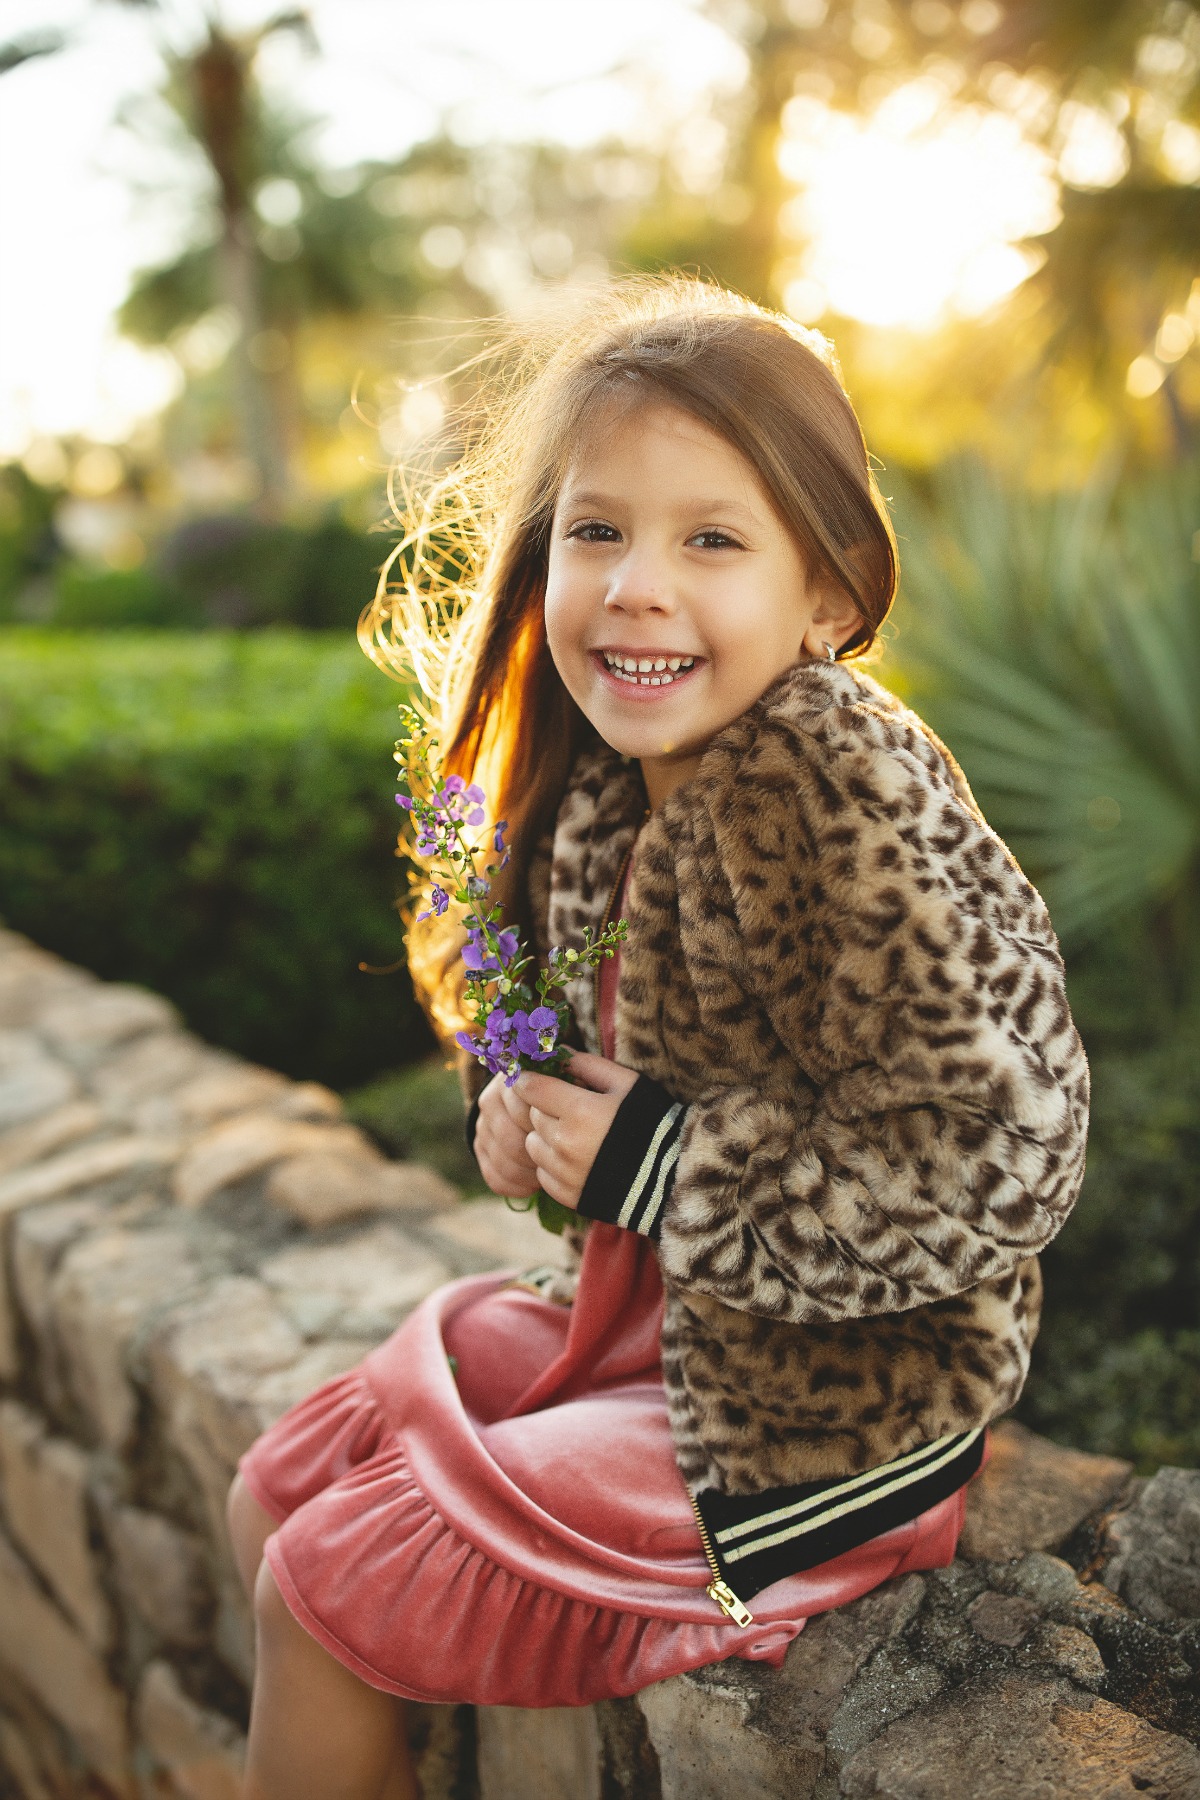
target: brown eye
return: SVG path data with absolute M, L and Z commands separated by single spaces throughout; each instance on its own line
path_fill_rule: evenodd
M 740 548 L 744 547 L 728 534 L 713 527 L 695 534 L 688 542 L 703 549 Z
M 619 541 L 619 533 L 611 526 L 599 521 L 585 521 L 572 527 L 567 533 L 567 537 L 586 543 L 609 543 Z

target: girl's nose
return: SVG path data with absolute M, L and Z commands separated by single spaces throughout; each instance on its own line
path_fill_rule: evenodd
M 669 614 L 675 610 L 674 590 L 668 573 L 657 564 L 654 558 L 642 555 L 626 557 L 612 573 L 605 598 L 606 609 L 632 616 L 650 613 Z

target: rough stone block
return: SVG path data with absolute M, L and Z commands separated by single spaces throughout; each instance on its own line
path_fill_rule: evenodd
M 0 1027 L 15 1028 L 27 1026 L 52 1002 L 100 986 L 96 977 L 40 949 L 14 932 L 0 931 Z
M 225 1499 L 238 1459 L 273 1416 L 262 1392 L 267 1378 L 296 1364 L 304 1352 L 304 1341 L 264 1284 L 245 1276 L 227 1276 L 208 1285 L 204 1291 L 174 1309 L 147 1343 L 147 1360 L 153 1396 L 170 1440 L 196 1475 L 214 1539 L 223 1540 Z
M 137 1103 L 169 1093 L 208 1068 L 217 1060 L 216 1054 L 200 1041 L 175 1028 L 145 1033 L 106 1057 L 89 1073 L 89 1087 L 104 1106 L 113 1112 L 123 1112 Z
M 502 1199 L 469 1201 L 431 1221 L 426 1235 L 441 1248 L 461 1271 L 474 1272 L 496 1267 L 523 1270 L 536 1266 L 566 1267 L 569 1257 L 563 1238 L 541 1228 L 535 1213 L 514 1212 Z
M 59 1341 L 54 1326 L 53 1280 L 68 1247 L 105 1216 L 102 1204 L 94 1200 L 72 1200 L 52 1203 L 17 1214 L 11 1226 L 10 1260 L 12 1291 L 37 1344 L 38 1380 L 52 1410 L 59 1416 L 69 1407 L 69 1394 Z
M 71 1101 L 28 1123 L 0 1132 L 0 1175 L 29 1166 L 79 1140 L 92 1136 L 104 1126 L 104 1114 L 93 1101 L 83 1099 Z
M 129 1765 L 129 1738 L 125 1703 L 96 1654 L 44 1594 L 5 1536 L 0 1535 L 0 1660 L 77 1743 L 84 1758 L 117 1795 L 132 1797 L 133 1787 Z
M 158 1660 L 147 1667 L 138 1690 L 135 1718 L 139 1737 L 159 1765 L 167 1771 L 177 1791 L 188 1800 L 240 1800 L 245 1745 L 240 1733 L 227 1719 L 197 1704 L 185 1693 L 174 1670 L 166 1663 Z
M 1159 1800 L 1195 1800 L 1200 1791 L 1200 1756 L 1189 1743 L 1103 1701 L 1079 1694 L 1065 1683 L 1019 1674 L 946 1697 L 898 1722 L 857 1753 L 842 1771 L 839 1793 L 849 1800 L 962 1800 L 968 1792 L 973 1800 L 1119 1800 L 1138 1791 Z
M 1200 1471 L 1164 1467 L 1148 1481 L 1132 1505 L 1110 1523 L 1109 1538 L 1113 1553 L 1104 1575 L 1105 1584 L 1126 1601 L 1162 1624 L 1200 1617 Z
M 13 1384 L 20 1374 L 18 1319 L 13 1285 L 8 1266 L 8 1258 L 2 1236 L 0 1236 L 0 1383 Z
M 356 1154 L 352 1156 L 315 1150 L 291 1157 L 274 1167 L 267 1181 L 267 1199 L 314 1230 L 367 1214 L 394 1211 L 418 1216 L 457 1205 L 459 1196 L 451 1184 L 426 1167 L 415 1163 L 373 1163 Z
M 601 1743 L 595 1712 L 591 1707 L 529 1710 L 501 1707 L 480 1707 L 477 1720 L 478 1763 L 480 1800 L 572 1800 L 601 1800 L 600 1775 Z
M 1091 1637 L 1075 1627 L 1059 1624 L 1046 1624 L 1040 1628 L 1030 1647 L 1032 1659 L 1047 1663 L 1082 1687 L 1096 1688 L 1105 1680 L 1106 1667 L 1102 1654 Z
M 126 1134 L 62 1153 L 25 1170 L 14 1171 L 0 1180 L 0 1216 L 127 1175 L 149 1178 L 176 1161 L 179 1147 L 175 1139 Z
M 112 1612 L 99 1579 L 91 1548 L 88 1509 L 89 1462 L 85 1454 L 70 1440 L 50 1436 L 38 1416 L 14 1401 L 0 1402 L 0 1493 L 8 1526 L 14 1540 L 40 1574 L 93 1648 L 104 1652 L 112 1640 Z
M 141 1508 L 108 1502 L 103 1509 L 103 1525 L 111 1559 L 110 1574 L 126 1606 L 138 1615 L 164 1644 L 194 1649 L 207 1642 L 212 1606 L 206 1554 L 202 1540 L 161 1515 Z
M 218 1192 L 288 1157 L 308 1152 L 357 1156 L 369 1164 L 382 1159 L 357 1129 L 351 1126 L 321 1125 L 282 1119 L 272 1113 L 259 1112 L 245 1115 L 214 1128 L 194 1144 L 181 1159 L 174 1175 L 174 1193 L 180 1205 L 197 1209 Z
M 101 1443 L 117 1452 L 127 1445 L 135 1427 L 138 1407 L 130 1352 L 164 1311 L 196 1287 L 206 1269 L 188 1234 L 188 1222 L 162 1209 L 142 1216 L 103 1222 L 76 1240 L 64 1254 L 51 1286 L 54 1328 L 69 1389 Z
M 967 1608 L 967 1618 L 976 1635 L 988 1642 L 1011 1648 L 1020 1647 L 1037 1623 L 1039 1615 L 1036 1606 L 1021 1596 L 1009 1596 L 988 1589 Z
M 336 1244 L 295 1244 L 269 1258 L 260 1266 L 260 1278 L 278 1295 L 281 1306 L 297 1330 L 306 1338 L 335 1335 L 380 1340 L 390 1333 L 413 1306 L 449 1278 L 446 1264 L 391 1225 L 381 1223 Z
M 34 1034 L 26 1031 L 0 1030 L 0 1131 L 24 1123 L 61 1106 L 76 1095 L 79 1083 L 73 1072 L 60 1061 L 50 1056 Z
M 21 1800 L 59 1800 L 59 1796 L 44 1776 L 26 1735 L 16 1722 L 0 1714 L 0 1780 L 7 1779 L 12 1785 L 12 1793 Z
M 1084 1519 L 1112 1502 L 1129 1483 L 1133 1466 L 1118 1459 L 1067 1449 L 1034 1433 L 1012 1420 L 993 1428 L 991 1455 L 986 1469 L 970 1484 L 964 1529 L 959 1543 L 959 1554 L 977 1560 L 1004 1561 L 1030 1550 L 1053 1550 L 1063 1543 Z
M 35 1025 L 52 1046 L 78 1066 L 88 1067 L 116 1045 L 151 1031 L 163 1031 L 179 1025 L 177 1010 L 163 997 L 133 985 L 104 982 L 52 1000 L 36 1014 Z
M 638 1699 L 660 1767 L 662 1800 L 768 1800 L 811 1800 L 825 1763 L 824 1753 L 801 1733 L 785 1735 L 753 1727 L 757 1682 L 732 1662 L 659 1683 L 642 1691 Z
M 214 1066 L 184 1083 L 174 1094 L 174 1102 L 183 1121 L 193 1127 L 209 1126 L 239 1114 L 264 1108 L 288 1092 L 290 1084 L 281 1075 L 256 1065 L 238 1062 L 227 1062 L 222 1066 Z
M 273 1102 L 270 1109 L 277 1116 L 285 1119 L 318 1122 L 326 1121 L 335 1122 L 343 1118 L 344 1108 L 340 1097 L 330 1089 L 315 1081 L 305 1081 L 290 1084 Z

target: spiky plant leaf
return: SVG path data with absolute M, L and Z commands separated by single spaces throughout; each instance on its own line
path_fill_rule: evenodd
M 1103 474 L 1079 493 L 1037 498 L 1007 489 L 978 465 L 959 465 L 944 476 L 926 501 L 902 492 L 898 509 L 905 536 L 905 589 L 892 659 L 897 678 L 960 758 L 985 812 L 1044 890 L 1058 928 L 1068 939 L 1093 937 L 1115 918 L 1196 884 L 1200 833 L 1200 570 L 1191 558 L 1196 469 L 1114 498 L 1112 480 Z

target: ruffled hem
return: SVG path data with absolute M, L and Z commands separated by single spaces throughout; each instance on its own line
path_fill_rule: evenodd
M 323 1384 L 266 1433 L 242 1460 L 242 1474 L 253 1494 L 281 1524 L 264 1552 L 287 1605 L 306 1630 L 346 1667 L 376 1688 L 416 1701 L 538 1707 L 577 1705 L 628 1695 L 662 1679 L 735 1656 L 779 1665 L 809 1616 L 848 1603 L 897 1573 L 945 1565 L 953 1556 L 963 1510 L 963 1495 L 828 1564 L 779 1583 L 755 1597 L 755 1625 L 741 1632 L 713 1610 L 712 1621 L 683 1617 L 712 1608 L 702 1583 L 665 1589 L 653 1579 L 645 1583 L 645 1606 L 604 1604 L 564 1592 L 506 1568 L 462 1535 L 417 1482 L 401 1440 L 368 1379 L 357 1369 Z M 521 1541 L 524 1559 L 539 1545 Z

